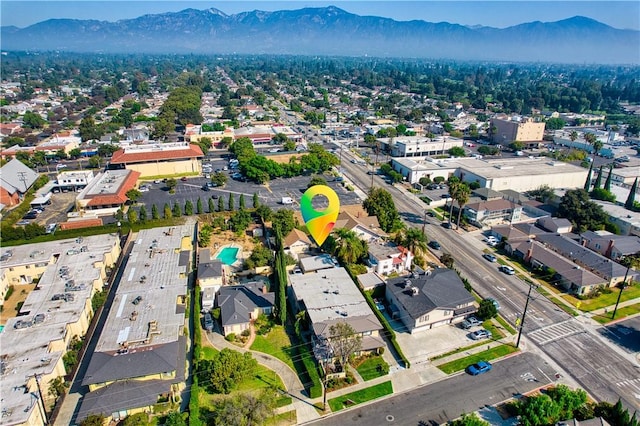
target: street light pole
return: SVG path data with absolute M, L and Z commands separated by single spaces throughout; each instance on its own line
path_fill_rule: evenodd
M 422 229 L 422 233 L 425 234 L 425 230 L 427 221 L 427 210 L 425 210 L 424 215 L 424 217 Z
M 516 344 L 516 348 L 518 348 L 520 343 L 521 338 L 528 306 L 531 295 L 532 289 L 537 288 L 537 286 L 530 284 L 529 290 L 528 292 L 524 310 L 522 318 L 520 322 L 520 327 Z

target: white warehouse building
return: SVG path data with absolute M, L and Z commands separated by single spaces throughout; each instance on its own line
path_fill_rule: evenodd
M 432 178 L 440 176 L 447 178 L 451 175 L 455 175 L 465 182 L 478 182 L 481 187 L 498 191 L 509 189 L 520 192 L 525 192 L 547 185 L 552 188 L 574 188 L 583 187 L 588 173 L 587 169 L 567 163 L 551 160 L 545 157 L 534 158 L 484 159 L 470 158 L 432 159 L 416 160 L 400 158 L 392 160 L 392 168 L 404 176 L 409 183 L 417 183 L 422 176 Z

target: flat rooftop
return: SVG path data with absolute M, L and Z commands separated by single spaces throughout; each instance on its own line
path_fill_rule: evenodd
M 117 194 L 124 183 L 131 173 L 131 170 L 124 170 L 108 170 L 102 174 L 100 174 L 92 181 L 88 185 L 81 193 L 78 197 L 81 198 L 89 198 L 100 195 L 110 195 Z
M 36 373 L 43 374 L 50 374 L 63 355 L 62 351 L 50 351 L 49 346 L 50 342 L 63 340 L 68 324 L 79 322 L 86 304 L 91 302 L 93 281 L 100 279 L 100 267 L 96 267 L 97 262 L 105 262 L 104 256 L 113 250 L 118 243 L 117 235 L 113 234 L 103 235 L 17 246 L 2 249 L 1 256 L 3 269 L 25 265 L 47 266 L 39 281 L 37 288 L 29 294 L 21 309 L 22 316 L 9 319 L 0 337 L 0 355 L 2 362 L 0 386 L 2 398 L 2 409 L 11 414 L 0 419 L 0 424 L 19 424 L 27 421 L 30 413 L 34 408 L 32 395 L 23 391 L 29 377 Z M 18 322 L 32 321 L 36 315 L 40 315 L 37 323 L 23 328 L 14 328 Z M 68 295 L 57 300 L 52 300 L 57 295 Z
M 345 269 L 340 267 L 301 275 L 289 275 L 290 282 L 294 289 L 297 298 L 304 300 L 308 315 L 314 324 L 334 320 L 344 320 L 348 318 L 371 315 L 373 314 L 364 297 Z
M 115 352 L 126 346 L 130 348 L 152 345 L 156 346 L 177 341 L 184 324 L 184 309 L 177 306 L 185 303 L 180 299 L 187 294 L 187 282 L 189 262 L 191 258 L 194 226 L 185 225 L 181 226 L 157 228 L 140 231 L 135 240 L 125 268 L 122 273 L 110 312 L 94 352 Z M 148 343 L 144 343 L 149 331 L 151 322 L 157 322 L 156 332 Z
M 514 158 L 490 160 L 481 160 L 473 158 L 459 158 L 453 161 L 448 162 L 448 164 L 455 164 L 457 168 L 465 169 L 473 173 L 481 176 L 487 179 L 500 178 L 504 178 L 516 176 L 528 176 L 575 173 L 583 174 L 586 179 L 587 169 L 564 162 L 552 160 L 546 157 L 539 157 L 531 158 L 525 157 L 523 158 Z

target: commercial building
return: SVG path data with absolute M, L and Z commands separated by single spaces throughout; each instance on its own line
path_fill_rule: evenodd
M 80 216 L 90 214 L 95 216 L 106 215 L 111 215 L 121 209 L 128 200 L 126 193 L 130 190 L 135 188 L 140 173 L 132 170 L 108 170 L 103 173 L 98 174 L 94 179 L 89 182 L 76 198 L 76 209 Z
M 89 170 L 81 170 L 79 171 L 65 171 L 57 173 L 57 181 L 54 188 L 59 191 L 76 191 L 85 188 L 88 184 L 92 182 L 95 176 L 93 171 Z
M 551 160 L 545 157 L 528 158 L 526 157 L 495 159 L 468 158 L 435 159 L 429 158 L 423 160 L 396 158 L 392 160 L 392 168 L 402 174 L 410 184 L 417 183 L 421 177 L 428 177 L 432 180 L 436 177 L 442 177 L 446 179 L 453 174 L 466 182 L 477 182 L 481 188 L 488 188 L 498 191 L 509 189 L 520 192 L 524 192 L 539 188 L 542 184 L 555 188 L 563 188 L 570 189 L 583 187 L 588 173 L 587 169 L 567 163 Z
M 141 177 L 162 176 L 167 176 L 185 174 L 201 174 L 201 165 L 199 160 L 205 156 L 198 145 L 181 142 L 175 143 L 153 143 L 138 145 L 130 145 L 122 149 L 117 151 L 112 155 L 109 166 L 110 169 L 126 169 L 135 171 L 139 173 Z
M 2 301 L 9 285 L 14 285 L 19 292 L 20 284 L 37 282 L 35 289 L 28 294 L 16 317 L 8 320 L 1 334 L 0 359 L 0 389 L 2 413 L 0 425 L 47 425 L 45 413 L 55 400 L 48 392 L 53 381 L 70 373 L 65 369 L 63 358 L 74 340 L 82 338 L 86 334 L 94 314 L 91 301 L 95 293 L 102 290 L 107 281 L 107 270 L 114 266 L 120 253 L 119 240 L 115 234 L 111 234 L 2 248 L 1 265 Z
M 90 390 L 83 398 L 76 420 L 80 422 L 90 414 L 104 415 L 110 420 L 118 421 L 127 416 L 139 412 L 149 412 L 159 400 L 177 401 L 180 393 L 185 387 L 187 340 L 184 331 L 188 320 L 185 316 L 188 291 L 187 287 L 193 252 L 194 226 L 184 225 L 175 227 L 156 228 L 139 232 L 119 282 L 108 316 L 99 336 L 94 352 L 87 355 L 91 358 L 81 383 Z
M 505 145 L 505 146 L 512 142 L 517 141 L 525 143 L 542 141 L 545 127 L 545 122 L 537 122 L 532 119 L 518 116 L 514 116 L 510 118 L 492 118 L 490 121 L 491 136 L 494 143 Z
M 416 136 L 403 136 L 392 139 L 386 138 L 380 140 L 382 145 L 386 147 L 393 157 L 421 157 L 447 154 L 448 150 L 454 147 L 458 147 L 462 148 L 464 144 L 462 139 L 446 136 L 441 136 L 433 138 L 420 137 Z

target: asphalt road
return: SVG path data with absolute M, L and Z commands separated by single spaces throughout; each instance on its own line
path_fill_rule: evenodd
M 555 372 L 537 355 L 528 352 L 494 363 L 490 372 L 474 377 L 462 372 L 445 380 L 360 407 L 358 407 L 321 419 L 309 424 L 330 426 L 357 425 L 416 425 L 421 421 L 431 424 L 442 424 L 454 419 L 465 413 L 473 412 L 487 405 L 494 405 L 513 397 L 517 397 L 552 382 Z
M 596 399 L 614 402 L 620 397 L 627 407 L 640 408 L 640 369 L 637 362 L 633 363 L 612 348 L 612 343 L 593 330 L 588 330 L 579 321 L 558 308 L 550 301 L 534 291 L 528 307 L 523 333 L 533 345 L 537 345 Z M 495 298 L 501 304 L 501 314 L 513 325 L 523 313 L 529 286 L 515 276 L 509 276 L 499 272 L 496 264 L 483 260 L 480 249 L 469 241 L 472 236 L 459 234 L 455 231 L 443 228 L 432 218 L 428 218 L 432 223 L 426 226 L 425 232 L 430 240 L 437 240 L 442 246 L 441 252 L 449 252 L 455 258 L 455 267 L 469 280 L 476 291 L 482 296 Z M 402 218 L 410 225 L 421 227 L 424 222 L 426 205 L 420 200 L 387 184 L 378 176 L 373 176 L 373 185 L 383 187 L 389 191 Z M 350 163 L 351 154 L 345 150 L 342 166 L 346 174 L 362 189 L 368 189 L 371 184 L 371 177 L 362 166 Z

